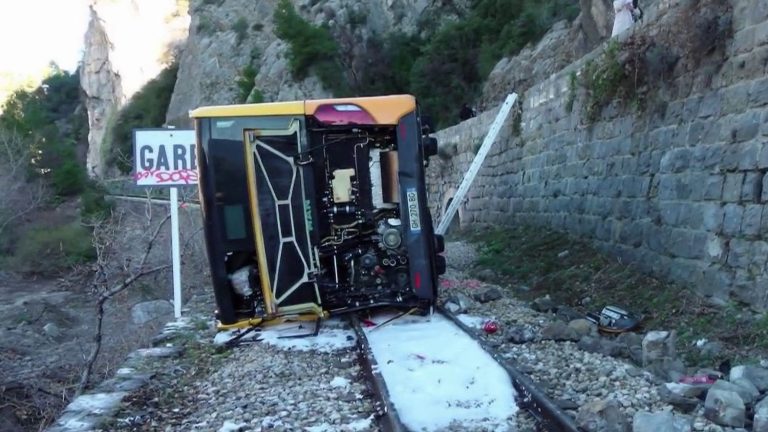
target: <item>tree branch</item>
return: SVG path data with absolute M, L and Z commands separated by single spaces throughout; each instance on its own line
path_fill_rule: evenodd
M 104 306 L 107 300 L 131 286 L 137 280 L 142 277 L 161 271 L 170 267 L 170 265 L 164 264 L 141 272 L 131 276 L 118 286 L 112 288 L 101 295 L 97 301 L 97 320 L 96 333 L 94 337 L 95 346 L 92 349 L 81 375 L 80 380 L 75 392 L 75 397 L 79 396 L 84 390 L 89 382 L 92 371 L 101 349 L 103 336 L 102 332 L 104 313 Z

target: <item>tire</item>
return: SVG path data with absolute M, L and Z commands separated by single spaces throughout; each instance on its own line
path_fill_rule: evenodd
M 434 234 L 435 250 L 436 255 L 445 251 L 445 240 L 443 235 Z
M 445 274 L 447 267 L 446 259 L 444 256 L 440 255 L 435 255 L 435 266 L 437 275 L 441 275 Z

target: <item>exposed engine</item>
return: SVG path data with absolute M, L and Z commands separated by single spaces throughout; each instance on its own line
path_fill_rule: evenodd
M 315 169 L 317 190 L 322 191 L 318 198 L 319 220 L 317 224 L 320 238 L 318 252 L 321 271 L 318 279 L 324 304 L 331 310 L 352 304 L 360 306 L 396 300 L 409 289 L 408 257 L 402 229 L 399 205 L 400 201 L 397 172 L 397 151 L 390 131 L 372 132 L 356 129 L 339 134 L 323 133 L 321 148 L 310 152 L 313 164 L 322 164 L 323 169 Z

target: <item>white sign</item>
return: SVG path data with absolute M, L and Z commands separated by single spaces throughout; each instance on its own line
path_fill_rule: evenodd
M 195 131 L 179 129 L 135 129 L 133 134 L 134 142 L 134 177 L 137 186 L 163 186 L 196 185 L 198 177 L 195 149 Z

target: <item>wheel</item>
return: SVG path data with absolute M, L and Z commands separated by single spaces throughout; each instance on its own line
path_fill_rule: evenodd
M 445 251 L 445 242 L 444 237 L 445 236 L 436 234 L 435 236 L 434 234 L 435 248 L 435 253 L 441 253 Z
M 445 274 L 447 266 L 446 260 L 444 256 L 440 255 L 435 255 L 435 262 L 436 272 L 439 276 Z

